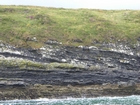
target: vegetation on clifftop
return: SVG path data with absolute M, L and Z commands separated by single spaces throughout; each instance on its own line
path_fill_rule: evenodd
M 38 48 L 42 46 L 47 40 L 58 40 L 56 41 L 61 42 L 65 45 L 75 45 L 75 46 L 83 44 L 84 45 L 90 45 L 94 42 L 115 42 L 119 40 L 121 41 L 136 42 L 140 35 L 140 11 L 138 10 L 104 10 L 82 9 L 74 9 L 52 8 L 39 7 L 29 6 L 0 6 L 0 40 L 2 40 L 9 43 L 19 47 L 31 47 Z

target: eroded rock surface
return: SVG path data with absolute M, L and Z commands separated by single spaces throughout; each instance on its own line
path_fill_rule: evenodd
M 135 49 L 122 44 L 118 46 L 114 44 L 103 44 L 98 47 L 92 46 L 82 46 L 76 47 L 64 46 L 59 43 L 48 42 L 46 45 L 39 49 L 34 49 L 16 48 L 7 44 L 1 43 L 0 52 L 0 62 L 1 60 L 0 67 L 1 65 L 0 72 L 0 87 L 8 87 L 27 88 L 33 86 L 37 84 L 41 85 L 62 86 L 88 86 L 97 85 L 104 86 L 108 84 L 114 85 L 115 84 L 120 88 L 133 87 L 140 83 L 140 56 L 139 44 L 135 45 Z M 5 62 L 9 60 L 14 58 L 13 62 L 23 61 L 27 61 L 36 62 L 29 67 L 29 63 L 24 62 L 24 63 L 20 65 L 15 63 L 13 67 L 10 65 L 14 63 Z M 51 68 L 47 66 L 51 64 Z M 42 63 L 43 67 L 40 66 Z M 128 94 L 133 93 L 132 91 Z M 19 67 L 22 65 L 24 67 Z M 35 64 L 38 64 L 37 67 Z M 69 92 L 66 94 L 70 94 Z M 45 97 L 44 95 L 41 97 Z M 4 66 L 9 65 L 11 66 Z M 109 96 L 109 91 L 108 94 Z

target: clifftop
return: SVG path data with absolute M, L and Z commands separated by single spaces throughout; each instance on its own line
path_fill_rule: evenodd
M 29 6 L 0 6 L 0 40 L 2 40 L 10 44 L 14 45 L 18 47 L 26 47 L 39 48 L 48 40 L 55 40 L 59 42 L 61 42 L 65 45 L 72 45 L 76 46 L 81 45 L 92 45 L 96 42 L 110 42 L 114 43 L 122 41 L 127 42 L 131 44 L 136 43 L 140 40 L 140 17 L 140 11 L 136 10 L 105 10 L 83 9 L 74 9 L 52 8 L 37 7 Z

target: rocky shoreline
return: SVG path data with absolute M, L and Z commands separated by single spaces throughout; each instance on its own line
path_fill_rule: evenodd
M 0 100 L 11 99 L 28 99 L 41 98 L 39 97 L 46 98 L 53 98 L 76 97 L 87 97 L 108 96 L 113 96 L 136 95 L 140 95 L 140 44 L 135 45 L 131 47 L 126 44 L 116 44 L 108 43 L 96 44 L 96 46 L 82 46 L 76 47 L 64 46 L 60 43 L 56 41 L 48 41 L 43 47 L 39 49 L 25 48 L 17 48 L 7 44 L 1 42 L 0 47 Z

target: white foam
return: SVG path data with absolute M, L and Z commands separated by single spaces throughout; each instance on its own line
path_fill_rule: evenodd
M 32 103 L 32 105 L 39 105 L 43 104 L 50 105 L 57 105 L 55 104 L 68 105 L 66 104 L 70 105 L 74 105 L 78 103 L 81 105 L 85 105 L 83 104 L 90 105 L 135 105 L 135 104 L 139 105 L 140 100 L 140 96 L 132 95 L 133 96 L 119 97 L 105 97 L 89 98 L 74 98 L 70 97 L 63 99 L 53 99 L 43 98 L 28 100 L 19 100 L 15 99 L 17 100 L 0 101 L 0 105 L 10 105 L 10 104 L 12 105 L 19 104 L 23 105 Z

